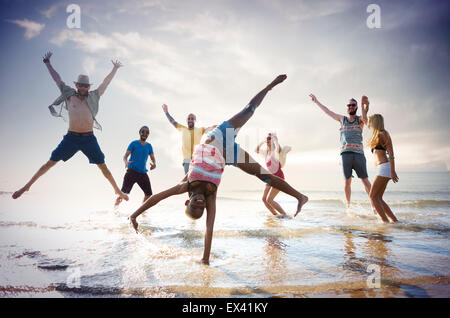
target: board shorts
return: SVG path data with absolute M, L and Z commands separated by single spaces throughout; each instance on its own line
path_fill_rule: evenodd
M 50 159 L 52 161 L 59 161 L 61 160 L 66 161 L 70 159 L 76 153 L 81 150 L 86 156 L 91 164 L 103 164 L 105 156 L 101 150 L 96 138 L 92 132 L 86 133 L 81 136 L 76 133 L 69 131 L 63 138 L 63 139 L 57 147 L 52 153 Z
M 232 165 L 237 166 L 240 152 L 240 146 L 235 141 L 237 133 L 236 129 L 227 121 L 225 121 L 213 130 L 209 135 L 214 135 L 217 140 L 222 140 L 222 147 L 225 160 L 225 165 Z
M 377 166 L 378 170 L 377 172 L 377 176 L 387 177 L 388 178 L 392 178 L 391 173 L 391 167 L 390 162 L 386 162 Z
M 359 153 L 353 152 L 343 152 L 341 155 L 342 159 L 342 163 L 343 171 L 345 179 L 348 179 L 352 177 L 352 170 L 355 170 L 356 174 L 357 174 L 358 178 L 368 178 L 367 170 L 366 165 L 366 159 L 364 155 Z
M 150 180 L 147 173 L 139 173 L 134 170 L 130 168 L 128 168 L 126 173 L 124 177 L 123 184 L 121 190 L 124 193 L 129 194 L 134 184 L 137 183 L 144 193 L 146 197 L 152 195 L 152 192 Z

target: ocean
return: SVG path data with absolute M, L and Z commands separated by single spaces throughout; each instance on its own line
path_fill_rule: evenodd
M 210 266 L 198 263 L 202 256 L 205 225 L 205 216 L 195 222 L 184 215 L 184 196 L 172 197 L 149 210 L 139 218 L 141 234 L 137 235 L 130 227 L 127 218 L 139 205 L 139 200 L 123 203 L 116 212 L 110 207 L 89 206 L 74 198 L 72 202 L 53 204 L 49 201 L 41 202 L 38 194 L 31 191 L 16 201 L 10 198 L 11 192 L 0 193 L 0 297 L 155 297 L 162 298 L 187 297 L 450 297 L 450 172 L 437 173 L 399 172 L 400 183 L 389 183 L 385 198 L 400 222 L 396 224 L 385 224 L 373 213 L 366 193 L 356 186 L 352 196 L 352 208 L 348 212 L 343 200 L 343 190 L 339 187 L 300 189 L 311 199 L 296 218 L 272 216 L 261 201 L 264 184 L 256 189 L 237 189 L 230 191 L 219 191 Z M 296 201 L 282 193 L 275 198 L 291 216 L 296 206 Z M 136 186 L 131 195 L 140 200 L 142 195 Z

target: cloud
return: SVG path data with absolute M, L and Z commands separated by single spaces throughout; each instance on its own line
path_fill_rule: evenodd
M 96 32 L 86 33 L 82 30 L 68 29 L 64 29 L 55 37 L 50 40 L 50 42 L 56 45 L 61 46 L 65 43 L 69 41 L 73 42 L 82 50 L 88 53 L 98 53 L 108 51 L 114 55 L 129 55 L 129 52 L 127 48 L 115 42 L 113 38 L 106 36 Z
M 61 3 L 57 3 L 53 4 L 48 8 L 45 10 L 40 10 L 40 13 L 48 19 L 52 18 L 58 10 L 59 8 L 64 7 L 67 5 L 66 3 L 62 2 Z
M 97 64 L 98 60 L 92 57 L 88 56 L 83 59 L 82 64 L 83 69 L 86 74 L 90 74 L 94 73 L 96 66 L 96 62 Z
M 24 35 L 26 39 L 30 39 L 39 35 L 42 30 L 44 29 L 45 25 L 46 24 L 41 24 L 27 19 L 19 20 L 15 19 L 17 20 L 6 20 L 6 21 L 17 25 L 25 29 L 25 33 Z
M 335 1 L 337 0 L 317 1 L 302 0 L 290 1 L 278 1 L 266 0 L 265 3 L 268 7 L 280 13 L 284 17 L 291 21 L 295 22 L 309 20 L 341 13 L 351 8 L 353 4 L 348 0 L 343 0 Z

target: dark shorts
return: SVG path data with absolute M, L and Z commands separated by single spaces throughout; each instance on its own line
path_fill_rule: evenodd
M 342 159 L 342 163 L 343 171 L 345 179 L 348 179 L 352 177 L 352 170 L 355 170 L 356 174 L 357 174 L 358 178 L 366 178 L 368 177 L 366 165 L 366 159 L 364 155 L 359 153 L 351 152 L 343 152 L 341 155 Z
M 150 181 L 147 173 L 139 173 L 134 170 L 129 168 L 126 173 L 124 177 L 123 183 L 121 191 L 124 193 L 129 194 L 134 184 L 137 183 L 142 190 L 145 194 L 145 196 L 149 196 L 152 195 L 152 191 Z
M 79 136 L 69 131 L 63 138 L 63 139 L 57 147 L 51 154 L 50 160 L 55 161 L 61 160 L 66 161 L 70 159 L 74 154 L 81 150 L 85 154 L 89 160 L 90 164 L 102 164 L 106 161 L 104 159 L 105 157 L 103 153 L 100 148 L 96 138 L 93 133 L 90 133 L 86 136 Z

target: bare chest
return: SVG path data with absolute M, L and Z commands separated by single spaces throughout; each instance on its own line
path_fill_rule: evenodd
M 77 96 L 72 96 L 68 98 L 67 102 L 67 106 L 69 114 L 69 116 L 84 117 L 86 116 L 87 118 L 92 117 L 92 115 L 87 103 L 87 101 L 85 98 L 81 99 Z

